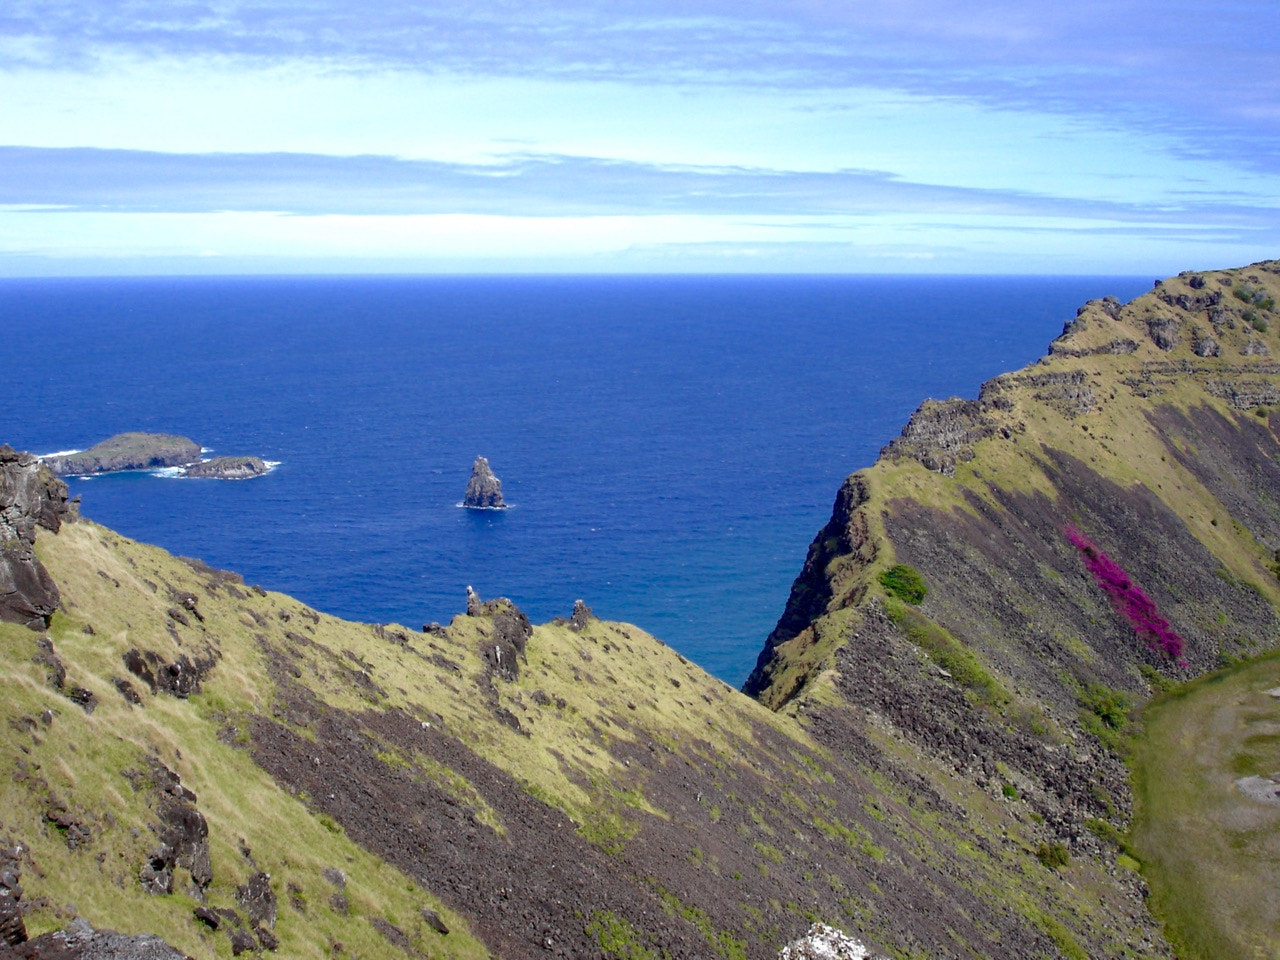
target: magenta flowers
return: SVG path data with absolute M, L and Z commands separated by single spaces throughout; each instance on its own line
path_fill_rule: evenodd
M 1128 621 L 1135 631 L 1151 648 L 1159 650 L 1171 659 L 1177 659 L 1180 666 L 1186 667 L 1186 661 L 1181 658 L 1184 646 L 1183 639 L 1158 612 L 1154 603 L 1120 566 L 1076 528 L 1069 525 L 1064 528 L 1065 537 L 1079 550 L 1086 568 L 1118 612 Z

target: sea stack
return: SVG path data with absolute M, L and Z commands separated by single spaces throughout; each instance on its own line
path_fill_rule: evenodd
M 506 509 L 501 487 L 501 482 L 493 473 L 486 458 L 478 455 L 474 462 L 462 506 L 473 509 Z

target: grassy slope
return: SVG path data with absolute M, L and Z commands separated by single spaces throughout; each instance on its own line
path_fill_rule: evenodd
M 792 719 L 775 715 L 707 674 L 635 627 L 592 621 L 580 632 L 561 622 L 536 627 L 517 683 L 491 683 L 481 653 L 489 621 L 459 615 L 446 634 L 428 635 L 328 618 L 280 594 L 260 594 L 232 579 L 82 520 L 40 537 L 39 552 L 62 589 L 65 609 L 49 633 L 72 684 L 92 690 L 99 706 L 89 715 L 48 684 L 45 666 L 34 663 L 36 635 L 18 626 L 0 625 L 4 669 L 0 720 L 16 732 L 0 753 L 0 769 L 33 771 L 21 783 L 0 776 L 0 835 L 27 843 L 35 863 L 23 880 L 29 898 L 48 903 L 27 918 L 33 933 L 64 924 L 71 909 L 122 931 L 162 931 L 176 946 L 197 956 L 226 955 L 229 944 L 191 921 L 191 896 L 153 897 L 142 892 L 136 876 L 155 840 L 149 794 L 132 789 L 124 772 L 143 769 L 152 755 L 179 774 L 209 821 L 214 880 L 209 905 L 235 908 L 234 891 L 255 869 L 240 851 L 242 837 L 257 866 L 271 874 L 281 906 L 277 933 L 288 956 L 329 956 L 336 942 L 352 953 L 386 953 L 390 946 L 367 921 L 380 917 L 408 933 L 417 956 L 486 956 L 487 950 L 466 933 L 467 920 L 444 907 L 408 875 L 356 846 L 313 799 L 281 788 L 253 760 L 249 731 L 254 716 L 290 725 L 265 652 L 289 651 L 296 679 L 336 712 L 404 712 L 437 730 L 445 730 L 523 785 L 530 795 L 569 815 L 585 842 L 613 852 L 635 834 L 637 819 L 671 820 L 662 797 L 644 790 L 651 771 L 625 758 L 655 743 L 685 763 L 776 765 L 796 781 L 818 779 L 797 762 L 814 749 Z M 123 654 L 131 648 L 155 651 L 166 661 L 216 650 L 219 659 L 200 692 L 185 700 L 153 693 L 123 669 Z M 442 789 L 481 823 L 502 835 L 508 827 L 478 788 L 440 762 L 389 743 L 378 754 L 390 775 L 408 771 Z M 93 834 L 93 842 L 73 852 L 44 820 L 50 794 L 62 799 Z M 182 593 L 195 595 L 201 617 L 179 626 L 168 613 Z M 326 867 L 346 873 L 347 909 L 334 909 Z M 141 690 L 143 706 L 129 706 L 112 684 L 119 676 Z M 442 915 L 452 932 L 442 937 L 420 919 L 422 905 Z M 499 707 L 520 718 L 520 731 L 496 718 Z M 305 911 L 288 907 L 290 888 L 300 891 Z M 17 735 L 24 718 L 36 719 L 34 734 Z M 757 740 L 761 729 L 777 734 L 776 744 Z M 37 720 L 48 708 L 55 718 L 47 728 Z
M 765 957 L 818 917 L 857 932 L 895 957 L 988 955 L 1001 940 L 1012 944 L 1009 956 L 1083 955 L 1075 940 L 1114 942 L 1116 956 L 1144 934 L 1122 920 L 1126 904 L 1103 864 L 1077 860 L 1059 872 L 1036 861 L 1039 826 L 1022 805 L 980 791 L 928 757 L 871 729 L 851 757 L 820 748 L 794 717 L 771 712 L 704 673 L 634 627 L 592 621 L 578 633 L 562 622 L 536 627 L 517 682 L 492 682 L 482 655 L 489 619 L 459 616 L 443 636 L 336 620 L 84 521 L 40 538 L 39 551 L 62 588 L 65 607 L 49 632 L 72 685 L 87 687 L 99 700 L 90 715 L 49 685 L 31 631 L 0 626 L 1 720 L 11 732 L 0 754 L 0 837 L 26 843 L 31 859 L 24 872 L 32 933 L 64 925 L 73 911 L 122 932 L 157 931 L 194 957 L 227 956 L 230 941 L 196 923 L 185 870 L 173 896 L 148 896 L 137 881 L 139 867 L 156 844 L 154 798 L 123 775 L 155 757 L 180 775 L 208 820 L 213 873 L 207 904 L 236 910 L 236 888 L 258 869 L 267 871 L 279 901 L 280 956 L 308 956 L 400 954 L 373 922 L 391 923 L 408 937 L 412 956 L 463 957 L 525 955 L 510 930 L 486 928 L 487 947 L 469 933 L 478 915 L 460 915 L 434 894 L 431 864 L 362 849 L 321 797 L 272 780 L 255 761 L 250 729 L 263 718 L 314 741 L 316 728 L 285 700 L 272 658 L 287 652 L 292 678 L 377 739 L 377 718 L 401 713 L 455 737 L 518 782 L 529 796 L 569 815 L 584 854 L 563 850 L 564 837 L 535 838 L 551 860 L 573 855 L 628 880 L 621 899 L 582 904 L 575 923 L 604 956 L 660 956 L 664 945 L 699 944 L 713 955 Z M 433 784 L 503 848 L 523 829 L 508 802 L 455 767 L 389 740 L 376 751 L 387 775 Z M 200 692 L 185 700 L 151 692 L 123 669 L 122 655 L 131 648 L 154 651 L 167 661 L 216 649 L 219 659 Z M 91 831 L 91 842 L 72 851 L 45 818 L 53 794 Z M 204 620 L 178 624 L 169 614 L 189 592 Z M 130 678 L 144 704 L 130 707 L 112 683 Z M 421 916 L 425 906 L 442 916 L 452 932 L 440 936 Z M 919 782 L 941 783 L 948 800 L 935 803 Z M 487 688 L 525 733 L 500 720 Z M 343 892 L 325 875 L 336 868 L 347 877 Z M 651 905 L 626 916 L 628 902 Z
M 466 933 L 466 924 L 404 876 L 350 842 L 334 824 L 312 815 L 302 799 L 279 789 L 245 751 L 237 722 L 245 712 L 270 709 L 272 693 L 260 656 L 240 619 L 246 609 L 300 608 L 276 596 L 236 600 L 225 585 L 216 592 L 196 569 L 160 550 L 133 543 L 90 523 L 75 523 L 39 540 L 40 552 L 61 585 L 67 613 L 57 615 L 50 635 L 72 683 L 95 693 L 99 705 L 90 715 L 48 685 L 44 666 L 33 663 L 36 635 L 20 627 L 0 624 L 0 644 L 5 664 L 0 711 L 8 735 L 0 760 L 0 835 L 27 844 L 32 860 L 23 876 L 27 899 L 46 904 L 26 918 L 31 934 L 64 925 L 72 911 L 123 932 L 160 932 L 179 949 L 198 957 L 230 955 L 229 940 L 191 921 L 198 901 L 184 893 L 158 897 L 145 894 L 136 877 L 157 839 L 149 825 L 156 821 L 149 792 L 133 790 L 123 772 L 144 769 L 153 756 L 179 774 L 208 820 L 214 881 L 207 894 L 210 906 L 236 908 L 235 889 L 260 868 L 275 877 L 280 907 L 276 931 L 290 957 L 330 957 L 336 942 L 356 956 L 386 953 L 387 941 L 368 921 L 376 917 L 400 926 L 425 956 L 480 957 L 488 953 Z M 200 653 L 210 642 L 222 657 L 201 693 L 186 700 L 149 692 L 123 669 L 122 655 L 131 648 L 152 650 L 173 661 L 182 649 Z M 92 831 L 92 843 L 72 851 L 43 819 L 52 792 Z M 171 591 L 197 592 L 205 622 L 201 629 L 175 628 L 185 635 L 181 647 L 168 632 Z M 112 685 L 115 677 L 129 678 L 141 691 L 144 706 L 130 706 Z M 452 931 L 446 938 L 426 926 L 419 912 L 424 905 L 439 911 Z M 52 710 L 53 722 L 23 736 L 14 721 Z M 323 875 L 326 867 L 346 874 L 345 910 L 331 902 L 338 889 Z M 24 763 L 33 775 L 20 783 L 8 773 Z M 302 909 L 290 908 L 289 884 L 296 889 Z M 338 631 L 355 632 L 358 626 L 334 624 Z M 243 839 L 256 867 L 240 852 Z M 191 879 L 179 870 L 181 891 Z

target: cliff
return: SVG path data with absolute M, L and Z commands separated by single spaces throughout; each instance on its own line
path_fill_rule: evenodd
M 771 958 L 820 921 L 853 936 L 875 955 L 1002 958 L 1171 957 L 1136 864 L 1119 846 L 1132 800 L 1117 746 L 1127 707 L 1161 686 L 1277 645 L 1275 550 L 1280 547 L 1280 467 L 1271 409 L 1280 381 L 1272 362 L 1276 264 L 1173 278 L 1131 304 L 1089 303 L 1037 366 L 986 383 L 975 400 L 926 403 L 876 464 L 843 484 L 748 686 L 758 700 L 728 688 L 635 626 L 599 621 L 579 602 L 570 617 L 535 626 L 509 601 L 469 595 L 451 623 L 422 629 L 340 621 L 227 573 L 131 541 L 83 519 L 47 528 L 31 548 L 57 586 L 59 607 L 36 627 L 0 623 L 0 859 L 0 908 L 12 907 L 19 872 L 24 935 L 44 934 L 80 919 L 127 934 L 158 933 L 180 952 L 201 958 L 253 951 L 290 956 Z M 59 490 L 46 482 L 34 513 L 56 512 Z
M 1280 264 L 1268 262 L 1241 269 L 1179 275 L 1125 306 L 1109 299 L 1086 304 L 1038 364 L 984 383 L 975 400 L 926 401 L 873 466 L 850 477 L 838 493 L 831 520 L 815 539 L 783 613 L 746 685 L 748 692 L 788 715 L 803 717 L 820 744 L 837 751 L 857 730 L 872 729 L 945 794 L 963 785 L 1006 799 L 1039 824 L 1044 849 L 1072 858 L 1136 865 L 1122 845 L 1133 801 L 1121 754 L 1130 709 L 1164 688 L 1277 647 L 1280 445 L 1277 440 L 1280 367 L 1273 361 Z M 1119 955 L 1068 923 L 1072 938 L 1090 957 Z M 898 576 L 908 575 L 928 592 L 905 598 Z M 1237 950 L 1260 931 L 1240 930 Z
M 39 527 L 56 534 L 68 510 L 66 484 L 58 480 L 31 455 L 18 453 L 6 445 L 0 445 L 0 620 L 24 624 L 36 630 L 47 627 L 60 601 L 56 584 L 36 556 L 34 547 Z

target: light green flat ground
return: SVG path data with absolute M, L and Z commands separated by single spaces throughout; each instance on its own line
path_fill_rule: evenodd
M 1280 655 L 1273 654 L 1248 664 L 1203 678 L 1153 702 L 1144 712 L 1144 729 L 1134 752 L 1137 809 L 1132 844 L 1152 889 L 1152 905 L 1183 960 L 1274 960 L 1280 956 L 1280 799 L 1267 778 L 1280 774 L 1280 701 L 1267 692 L 1280 686 Z

